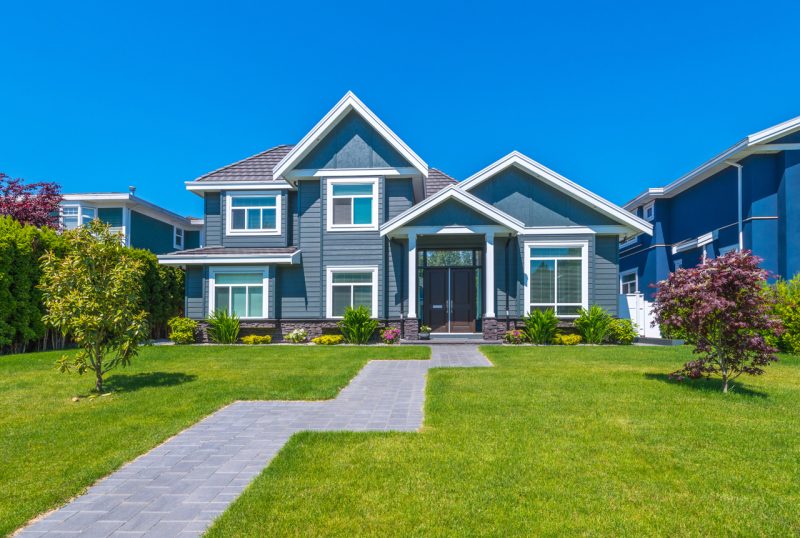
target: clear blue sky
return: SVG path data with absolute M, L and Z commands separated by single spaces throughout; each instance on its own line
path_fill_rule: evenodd
M 0 171 L 26 179 L 59 181 L 65 191 L 124 190 L 133 183 L 141 196 L 181 213 L 202 214 L 200 199 L 184 190 L 184 181 L 277 144 L 297 142 L 346 91 L 351 89 L 428 163 L 462 179 L 515 148 L 614 202 L 623 203 L 648 186 L 658 186 L 679 176 L 750 133 L 800 114 L 800 2 L 693 2 L 539 2 L 535 3 L 333 2 L 328 5 L 294 1 L 271 5 L 267 2 L 107 2 L 4 2 L 0 9 L 3 30 L 0 53 Z

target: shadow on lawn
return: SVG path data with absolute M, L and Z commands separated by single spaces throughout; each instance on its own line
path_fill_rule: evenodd
M 649 380 L 654 380 L 673 385 L 681 386 L 689 389 L 712 393 L 718 393 L 722 394 L 722 383 L 721 379 L 714 378 L 708 379 L 704 378 L 698 379 L 688 379 L 680 381 L 671 378 L 668 374 L 658 373 L 645 373 L 644 377 Z M 729 382 L 729 393 L 751 397 L 768 398 L 767 393 L 748 388 L 737 382 Z
M 154 387 L 166 387 L 178 385 L 196 380 L 197 376 L 192 374 L 187 374 L 179 372 L 148 372 L 130 375 L 126 374 L 116 374 L 106 380 L 104 384 L 104 390 L 114 392 L 132 392 L 143 388 Z

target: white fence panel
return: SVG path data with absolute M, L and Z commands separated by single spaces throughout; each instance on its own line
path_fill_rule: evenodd
M 652 326 L 654 319 L 652 311 L 653 304 L 644 299 L 644 295 L 640 293 L 635 294 L 621 294 L 619 298 L 619 317 L 631 319 L 636 324 L 639 335 L 643 337 L 660 338 L 661 336 L 659 326 Z

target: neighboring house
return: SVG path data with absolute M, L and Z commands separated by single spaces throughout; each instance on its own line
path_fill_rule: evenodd
M 157 254 L 167 253 L 177 250 L 199 248 L 203 243 L 202 238 L 203 220 L 181 216 L 140 198 L 134 195 L 135 189 L 131 188 L 129 192 L 89 193 L 64 194 L 60 207 L 62 226 L 68 230 L 98 219 L 110 225 L 113 231 L 122 232 L 127 246 L 149 250 Z
M 186 267 L 186 315 L 200 321 L 219 308 L 238 314 L 244 328 L 265 330 L 279 338 L 294 328 L 306 328 L 312 336 L 334 328 L 348 306 L 366 305 L 374 317 L 401 329 L 405 338 L 416 339 L 419 325 L 425 323 L 438 333 L 479 334 L 493 340 L 531 309 L 553 308 L 562 319 L 575 318 L 579 309 L 597 303 L 616 315 L 618 300 L 618 247 L 620 236 L 652 233 L 650 224 L 515 151 L 460 183 L 425 163 L 352 93 L 348 93 L 298 144 L 279 146 L 187 182 L 187 190 L 204 198 L 205 247 L 159 256 L 161 263 Z
M 718 256 L 732 250 L 748 249 L 764 259 L 762 267 L 779 276 L 790 278 L 800 271 L 800 116 L 749 136 L 687 174 L 664 187 L 649 189 L 626 204 L 625 209 L 653 224 L 654 234 L 630 235 L 620 244 L 620 291 L 625 294 L 642 293 L 646 300 L 652 300 L 655 290 L 651 285 L 663 280 L 678 267 L 693 267 L 705 258 Z

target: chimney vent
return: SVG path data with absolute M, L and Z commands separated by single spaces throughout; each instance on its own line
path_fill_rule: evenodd
M 136 189 L 136 187 L 132 185 L 130 186 L 129 187 L 129 192 L 131 196 L 135 195 Z

